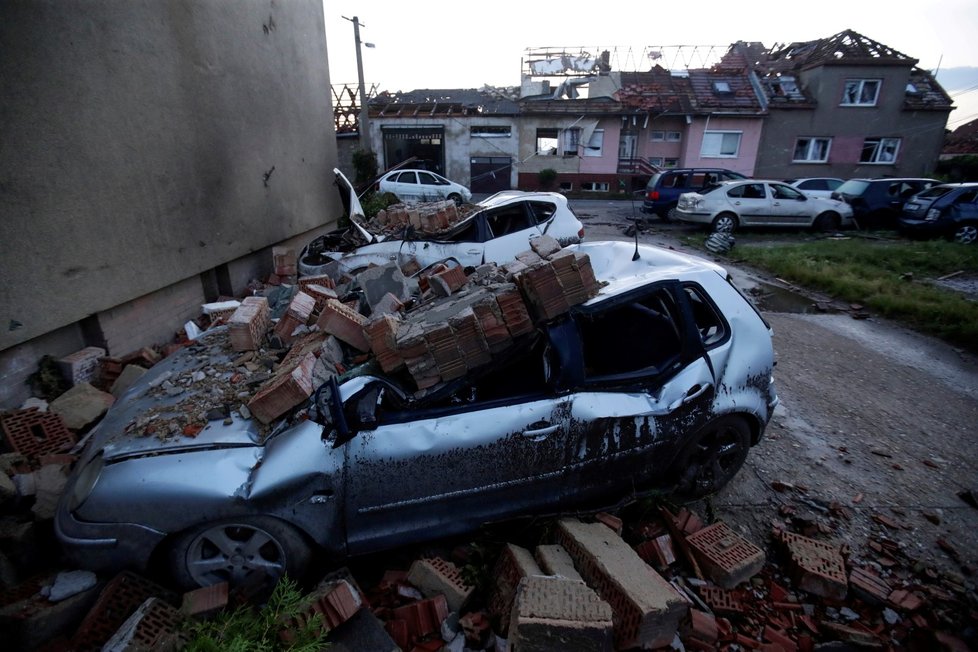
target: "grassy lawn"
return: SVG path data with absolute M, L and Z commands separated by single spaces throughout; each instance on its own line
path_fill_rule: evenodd
M 856 237 L 842 240 L 799 237 L 796 243 L 775 242 L 762 237 L 756 240 L 741 235 L 728 256 L 733 260 L 766 270 L 778 277 L 800 286 L 823 292 L 843 301 L 861 304 L 874 312 L 978 354 L 978 301 L 970 300 L 962 294 L 933 284 L 934 279 L 960 271 L 959 277 L 978 277 L 978 246 L 961 245 L 940 240 L 926 241 L 910 241 L 899 239 L 871 239 Z

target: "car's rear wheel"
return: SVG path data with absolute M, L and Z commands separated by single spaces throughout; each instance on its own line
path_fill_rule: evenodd
M 963 244 L 974 244 L 978 239 L 978 225 L 972 223 L 970 224 L 961 224 L 956 227 L 952 234 L 952 241 Z
M 242 585 L 271 589 L 284 574 L 299 580 L 308 567 L 311 553 L 310 547 L 301 533 L 278 519 L 269 517 L 253 516 L 211 523 L 189 530 L 176 539 L 170 549 L 169 564 L 173 579 L 180 585 L 186 588 L 205 586 L 227 581 L 233 586 Z
M 813 224 L 814 229 L 822 232 L 837 231 L 841 224 L 841 220 L 840 215 L 832 211 L 826 211 L 817 216 Z
M 739 225 L 739 220 L 735 214 L 729 212 L 725 212 L 718 215 L 712 222 L 712 230 L 716 232 L 733 233 Z
M 751 436 L 749 426 L 741 416 L 725 415 L 712 421 L 697 432 L 676 459 L 674 473 L 677 483 L 675 494 L 681 498 L 691 500 L 701 498 L 716 492 L 728 483 L 739 470 L 745 461 L 750 445 Z
M 455 206 L 460 206 L 463 202 L 462 196 L 457 193 L 450 193 L 447 198 L 452 201 L 457 205 Z

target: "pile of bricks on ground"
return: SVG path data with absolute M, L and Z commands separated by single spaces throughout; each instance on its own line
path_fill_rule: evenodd
M 417 232 L 428 236 L 437 235 L 450 230 L 467 217 L 472 211 L 458 208 L 452 200 L 424 202 L 413 204 L 394 204 L 380 211 L 369 222 L 371 232 L 385 234 L 395 234 L 403 232 L 406 227 L 410 226 Z

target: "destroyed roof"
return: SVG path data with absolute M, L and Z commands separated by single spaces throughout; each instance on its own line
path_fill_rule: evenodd
M 950 111 L 952 107 L 952 100 L 929 71 L 915 67 L 911 73 L 907 84 L 904 103 L 904 109 L 923 110 L 929 109 Z
M 485 87 L 481 89 L 418 89 L 406 92 L 383 92 L 368 101 L 372 115 L 379 117 L 419 117 L 436 116 L 515 115 L 519 112 L 516 102 L 511 99 L 512 93 L 507 90 Z
M 708 109 L 743 110 L 751 113 L 760 111 L 762 107 L 746 70 L 742 68 L 715 67 L 711 69 L 689 70 L 689 82 L 696 99 L 696 106 L 702 110 Z
M 763 60 L 757 62 L 768 72 L 780 72 L 790 70 L 798 70 L 827 65 L 894 65 L 910 67 L 916 65 L 917 60 L 883 44 L 868 38 L 852 30 L 845 30 L 830 37 L 806 42 L 796 42 L 786 45 L 776 45 L 769 50 Z
M 661 66 L 657 65 L 647 72 L 622 73 L 622 87 L 618 94 L 618 99 L 625 107 L 659 113 L 689 113 L 695 110 L 696 102 L 689 77 L 675 75 Z
M 942 155 L 950 154 L 954 155 L 973 154 L 978 153 L 978 119 L 974 119 L 960 126 L 947 136 L 945 144 L 941 151 Z

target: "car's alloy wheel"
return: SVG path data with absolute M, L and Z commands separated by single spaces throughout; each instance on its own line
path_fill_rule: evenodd
M 460 206 L 463 202 L 462 198 L 458 193 L 452 193 L 446 198 L 452 201 L 457 205 L 455 206 Z
M 712 227 L 714 232 L 732 233 L 735 231 L 738 225 L 738 219 L 733 213 L 722 213 L 713 220 Z
M 300 576 L 308 564 L 310 555 L 309 547 L 301 535 L 289 526 L 276 519 L 265 517 L 249 517 L 205 525 L 189 532 L 178 539 L 171 550 L 171 570 L 179 584 L 186 586 L 206 586 L 227 581 L 233 586 L 244 584 L 251 586 L 265 584 L 270 589 L 283 575 Z
M 745 461 L 750 444 L 750 429 L 742 417 L 727 415 L 716 419 L 705 426 L 696 433 L 677 459 L 675 468 L 678 481 L 676 492 L 680 497 L 688 499 L 698 499 L 718 491 L 737 473 Z
M 839 215 L 831 211 L 827 211 L 817 216 L 814 222 L 814 226 L 815 230 L 825 232 L 838 230 L 840 226 L 840 219 Z
M 978 226 L 971 224 L 965 224 L 959 226 L 954 232 L 952 238 L 954 241 L 962 244 L 974 244 L 978 238 Z

